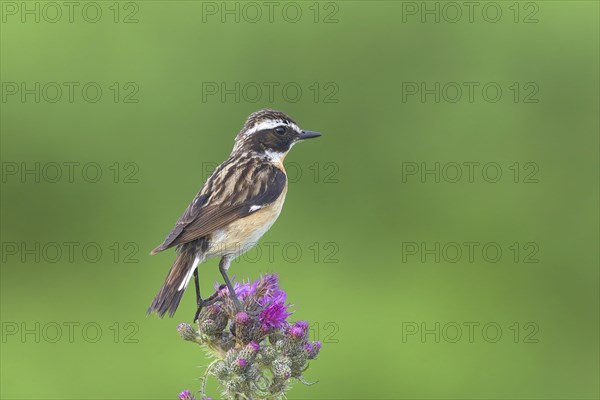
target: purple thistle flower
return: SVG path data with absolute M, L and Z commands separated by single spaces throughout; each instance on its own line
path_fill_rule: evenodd
M 273 274 L 266 274 L 263 278 L 262 280 L 264 285 L 266 286 L 267 290 L 279 288 L 279 284 L 277 275 Z
M 259 318 L 262 328 L 266 331 L 272 328 L 281 328 L 287 325 L 286 319 L 291 313 L 286 311 L 289 305 L 285 305 L 281 303 L 274 303 L 276 302 L 270 304 L 260 313 Z
M 260 298 L 258 299 L 262 306 L 267 305 L 269 301 L 273 301 L 284 302 L 286 295 L 284 291 L 280 289 L 277 275 L 273 274 L 267 274 L 258 281 L 257 280 L 256 293 Z
M 242 283 L 236 282 L 234 285 L 234 290 L 236 295 L 240 301 L 244 301 L 248 297 L 254 294 L 258 285 L 259 281 L 256 281 L 251 283 L 249 282 Z M 223 286 L 221 289 L 217 282 L 214 286 L 219 292 L 220 297 L 228 297 L 230 296 L 228 288 Z
M 250 318 L 246 312 L 241 311 L 235 315 L 235 322 L 241 325 L 244 325 L 249 322 Z
M 252 283 L 236 283 L 234 286 L 234 290 L 238 298 L 242 301 L 246 299 L 249 296 L 253 295 L 256 289 L 256 287 L 258 283 L 258 281 L 256 281 Z
M 179 399 L 182 400 L 195 400 L 195 398 L 189 390 L 184 390 L 183 392 L 179 393 Z
M 300 328 L 300 327 L 294 326 L 290 329 L 289 333 L 292 338 L 299 338 L 303 337 L 305 332 Z
M 274 303 L 275 302 L 284 303 L 286 300 L 287 295 L 285 291 L 281 289 L 277 288 L 278 289 L 275 289 L 270 293 L 268 295 Z
M 297 321 L 288 331 L 289 336 L 293 338 L 304 338 L 308 331 L 309 325 L 307 321 Z
M 287 293 L 279 287 L 278 279 L 276 275 L 270 274 L 264 277 L 260 285 L 263 286 L 261 293 L 265 293 L 259 300 L 259 304 L 264 307 L 272 302 L 283 303 L 286 301 Z
M 296 327 L 300 327 L 302 329 L 306 332 L 307 331 L 309 327 L 309 323 L 306 321 L 300 320 L 302 321 L 297 321 L 295 324 Z
M 309 323 L 305 321 L 288 322 L 287 318 L 293 313 L 288 309 L 292 306 L 286 303 L 287 294 L 279 285 L 278 277 L 274 274 L 267 274 L 252 282 L 248 281 L 236 283 L 233 288 L 235 294 L 242 302 L 244 311 L 238 311 L 231 300 L 232 295 L 224 284 L 217 287 L 219 302 L 205 308 L 200 315 L 198 331 L 188 324 L 179 324 L 178 330 L 186 340 L 191 340 L 211 350 L 218 359 L 212 366 L 211 374 L 219 380 L 225 397 L 230 397 L 239 395 L 245 398 L 259 398 L 262 394 L 259 387 L 244 384 L 264 379 L 274 397 L 281 397 L 289 387 L 287 379 L 296 378 L 303 382 L 302 377 L 308 360 L 317 358 L 321 345 L 320 341 L 309 342 Z M 201 397 L 196 398 L 187 390 L 179 394 L 179 400 L 212 400 L 205 396 L 203 385 Z M 267 375 L 262 374 L 262 369 L 267 369 Z
M 317 357 L 321 348 L 321 343 L 320 341 L 316 341 L 311 343 L 307 343 L 304 347 L 304 348 L 307 353 L 308 359 L 313 359 Z

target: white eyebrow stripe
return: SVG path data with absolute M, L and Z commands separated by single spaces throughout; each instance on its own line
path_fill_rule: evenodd
M 301 129 L 297 125 L 293 123 L 289 123 L 282 120 L 266 120 L 256 125 L 245 133 L 244 136 L 249 136 L 256 132 L 267 129 L 271 129 L 283 125 L 291 126 L 296 132 L 301 132 Z

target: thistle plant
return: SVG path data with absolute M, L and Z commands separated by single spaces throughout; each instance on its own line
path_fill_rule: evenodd
M 269 274 L 251 283 L 236 283 L 234 287 L 235 293 L 242 304 L 242 310 L 238 310 L 227 288 L 219 288 L 216 302 L 204 308 L 199 315 L 197 329 L 186 323 L 179 324 L 177 328 L 183 340 L 194 342 L 207 350 L 208 355 L 214 359 L 208 367 L 203 377 L 200 392 L 201 399 L 207 399 L 205 391 L 206 380 L 210 374 L 219 381 L 223 397 L 227 399 L 282 399 L 294 380 L 307 384 L 302 375 L 308 369 L 308 361 L 316 358 L 321 348 L 321 342 L 309 340 L 309 325 L 306 321 L 288 322 L 287 320 L 291 313 L 286 302 L 286 293 L 279 286 L 277 276 Z M 191 400 L 196 399 L 188 390 L 180 393 L 180 399 Z

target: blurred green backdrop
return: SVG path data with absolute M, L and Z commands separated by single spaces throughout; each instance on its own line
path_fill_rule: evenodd
M 294 175 L 282 215 L 257 249 L 231 267 L 238 280 L 277 271 L 295 309 L 294 318 L 313 322 L 313 337 L 324 342 L 322 353 L 306 375 L 318 385 L 293 387 L 291 399 L 484 398 L 590 399 L 599 397 L 598 195 L 599 67 L 598 1 L 478 2 L 473 3 L 367 1 L 254 3 L 177 1 L 76 2 L 72 9 L 62 3 L 2 1 L 1 38 L 2 265 L 1 270 L 1 397 L 8 399 L 170 399 L 183 389 L 196 390 L 207 360 L 200 349 L 179 339 L 175 327 L 193 316 L 195 295 L 187 293 L 174 320 L 145 317 L 146 308 L 160 286 L 174 254 L 146 255 L 161 242 L 215 165 L 225 159 L 247 114 L 265 106 L 285 110 L 304 128 L 324 132 L 323 138 L 295 147 L 286 161 Z M 219 276 L 215 259 L 201 268 L 202 288 L 206 294 Z M 213 381 L 208 392 L 219 397 Z

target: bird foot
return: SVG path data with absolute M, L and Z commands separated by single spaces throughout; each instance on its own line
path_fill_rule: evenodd
M 209 306 L 213 304 L 218 300 L 219 300 L 219 295 L 220 291 L 226 287 L 226 285 L 220 285 L 216 292 L 206 299 L 203 299 L 199 298 L 197 302 L 197 308 L 196 312 L 194 316 L 193 322 L 196 323 L 198 320 L 199 315 L 201 311 L 204 307 Z

